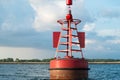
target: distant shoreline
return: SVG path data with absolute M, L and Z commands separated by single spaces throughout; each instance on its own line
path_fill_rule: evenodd
M 49 62 L 0 62 L 0 64 L 49 64 Z M 90 64 L 120 64 L 120 60 L 119 62 L 87 62 Z
M 49 62 L 0 62 L 0 64 L 49 64 Z
M 120 64 L 120 60 L 119 62 L 87 62 L 90 64 Z

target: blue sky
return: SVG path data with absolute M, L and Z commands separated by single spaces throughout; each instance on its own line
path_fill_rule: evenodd
M 58 19 L 65 18 L 66 10 L 65 0 L 0 0 L 0 58 L 5 58 L 10 57 L 15 58 L 28 59 L 39 58 L 37 59 L 49 58 L 53 57 L 55 53 L 55 49 L 52 48 L 52 32 L 55 31 L 59 31 L 60 29 L 60 25 L 56 22 Z M 86 58 L 107 58 L 120 59 L 120 25 L 119 27 L 120 21 L 120 1 L 118 0 L 74 0 L 73 2 L 72 11 L 74 18 L 77 18 L 82 20 L 81 24 L 78 25 L 79 31 L 85 31 L 86 33 L 86 47 L 83 51 Z

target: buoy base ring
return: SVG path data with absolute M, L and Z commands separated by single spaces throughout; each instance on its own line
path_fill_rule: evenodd
M 59 79 L 57 80 L 61 79 L 74 80 L 87 80 L 88 78 L 88 73 L 89 67 L 88 69 L 88 64 L 87 60 L 83 59 L 73 58 L 64 58 L 60 59 L 55 59 L 50 61 L 50 70 L 49 68 L 50 72 L 50 79 Z

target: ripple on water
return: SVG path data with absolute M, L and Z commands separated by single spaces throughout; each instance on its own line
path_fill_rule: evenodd
M 48 80 L 49 78 L 49 72 L 48 67 L 49 69 L 49 64 L 8 64 L 10 65 L 6 64 L 0 64 L 0 80 Z M 120 80 L 120 64 L 91 64 L 89 65 L 90 69 L 89 74 L 89 79 L 87 80 Z

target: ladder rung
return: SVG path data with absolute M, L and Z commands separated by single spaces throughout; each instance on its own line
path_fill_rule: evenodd
M 73 49 L 70 51 L 75 52 L 81 52 L 83 50 L 79 50 Z M 70 50 L 58 50 L 58 52 L 68 52 Z
M 68 52 L 68 50 L 58 50 L 58 52 Z
M 68 35 L 62 35 L 64 36 L 60 36 L 63 38 L 68 38 Z
M 66 45 L 70 43 L 67 42 L 60 42 L 60 45 Z M 76 44 L 76 45 L 81 43 L 77 42 L 72 42 L 72 44 Z
M 76 28 L 72 28 L 70 29 L 77 30 L 77 28 Z
M 58 44 L 63 45 L 67 45 L 69 43 L 67 42 L 61 42 Z
M 77 37 L 79 36 L 76 35 L 71 35 L 76 38 Z
M 71 51 L 77 52 L 81 52 L 82 50 L 71 49 L 73 50 Z
M 61 28 L 63 29 L 61 30 L 68 31 L 68 28 Z
M 81 44 L 78 42 L 72 42 L 72 44 Z

